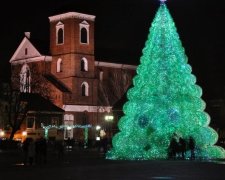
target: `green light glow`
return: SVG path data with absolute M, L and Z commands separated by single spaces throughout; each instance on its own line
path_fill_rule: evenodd
M 218 135 L 213 129 L 209 127 L 210 117 L 204 110 L 206 106 L 204 101 L 201 98 L 202 94 L 202 90 L 196 83 L 196 77 L 191 74 L 192 70 L 189 64 L 180 40 L 173 20 L 167 8 L 165 3 L 161 3 L 151 26 L 147 41 L 143 50 L 143 54 L 140 60 L 140 64 L 137 69 L 137 74 L 133 80 L 134 87 L 130 89 L 127 94 L 128 100 L 123 107 L 124 115 L 120 120 L 118 124 L 120 132 L 113 137 L 113 148 L 107 154 L 107 159 L 125 159 L 129 160 L 160 159 L 165 159 L 168 155 L 168 149 L 170 141 L 174 133 L 186 139 L 192 136 L 196 143 L 196 158 L 225 158 L 225 149 L 215 145 L 218 139 Z M 190 157 L 190 152 L 186 152 L 186 158 Z

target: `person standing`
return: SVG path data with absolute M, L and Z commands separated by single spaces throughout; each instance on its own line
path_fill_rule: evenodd
M 179 139 L 179 150 L 181 154 L 182 159 L 185 159 L 186 149 L 186 145 L 185 138 L 184 140 L 181 136 Z
M 39 143 L 40 149 L 40 157 L 41 155 L 40 160 L 41 165 L 43 161 L 45 165 L 47 162 L 47 142 L 45 138 L 41 137 L 40 140 L 40 145 Z
M 189 141 L 189 148 L 191 152 L 191 159 L 195 159 L 195 141 L 192 136 L 191 138 L 190 136 Z
M 28 154 L 29 140 L 30 139 L 26 138 L 23 143 L 22 147 L 24 156 L 24 160 L 23 161 L 24 165 L 27 165 L 28 159 Z
M 178 150 L 178 143 L 175 137 L 172 137 L 172 138 L 169 145 L 168 152 L 168 157 L 174 159 L 176 159 L 177 154 Z
M 35 144 L 33 138 L 31 138 L 29 144 L 28 149 L 28 153 L 29 165 L 32 166 L 34 161 L 35 151 Z

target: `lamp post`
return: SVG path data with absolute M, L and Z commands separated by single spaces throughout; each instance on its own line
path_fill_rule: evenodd
M 112 136 L 112 123 L 114 119 L 114 116 L 110 114 L 105 116 L 105 120 L 107 124 L 106 123 L 107 130 L 109 134 L 109 135 L 110 140 Z
M 5 136 L 5 132 L 1 129 L 0 130 L 0 138 L 3 138 Z

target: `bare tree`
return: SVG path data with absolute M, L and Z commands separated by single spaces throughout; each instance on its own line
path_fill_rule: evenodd
M 99 84 L 99 104 L 108 105 L 114 105 L 127 91 L 132 82 L 132 79 L 134 75 L 131 71 L 124 69 L 114 69 L 110 71 L 109 72 L 109 79 L 100 81 Z
M 6 119 L 7 123 L 11 129 L 11 133 L 9 139 L 12 140 L 14 136 L 15 133 L 20 129 L 21 125 L 25 119 L 27 115 L 28 109 L 28 102 L 26 101 L 22 98 L 22 94 L 19 91 L 15 90 L 12 89 L 11 85 L 7 84 L 5 84 L 4 87 L 1 88 L 1 100 L 6 106 L 4 113 L 6 114 Z
M 21 80 L 21 77 L 24 77 L 20 74 L 22 73 L 21 70 L 24 64 L 20 66 L 12 66 L 13 69 L 12 72 L 11 80 L 13 88 L 21 91 L 21 87 L 25 86 L 24 90 L 22 91 L 23 93 L 25 89 L 25 92 L 35 93 L 39 94 L 46 99 L 51 100 L 51 89 L 47 79 L 43 76 L 45 75 L 44 73 L 46 72 L 41 71 L 42 67 L 38 67 L 42 65 L 38 64 L 32 63 L 26 65 L 29 65 L 29 74 L 28 72 L 30 80 L 24 80 L 26 81 Z

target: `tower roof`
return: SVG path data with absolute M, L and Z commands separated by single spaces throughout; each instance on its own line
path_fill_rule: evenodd
M 86 20 L 93 21 L 95 20 L 95 16 L 94 15 L 90 15 L 76 12 L 69 12 L 65 13 L 53 16 L 50 16 L 49 19 L 50 22 L 58 21 L 66 19 L 76 18 Z

